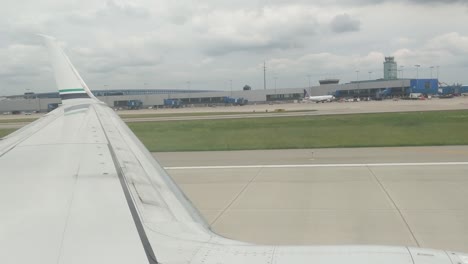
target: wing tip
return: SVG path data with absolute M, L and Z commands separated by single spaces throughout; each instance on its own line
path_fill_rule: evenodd
M 67 56 L 59 45 L 56 38 L 48 35 L 42 34 L 35 34 L 43 38 L 46 47 L 49 53 L 49 56 L 51 60 L 57 85 L 58 90 L 62 101 L 64 100 L 82 98 L 95 98 L 90 90 L 82 79 L 78 72 L 72 64 Z

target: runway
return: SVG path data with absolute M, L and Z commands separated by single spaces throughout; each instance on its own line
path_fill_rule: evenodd
M 215 231 L 227 237 L 258 243 L 273 244 L 309 244 L 322 245 L 365 244 L 415 246 L 463 251 L 468 252 L 468 146 L 453 146 L 447 147 L 364 148 L 356 149 L 278 150 L 211 152 L 153 153 L 199 209 Z

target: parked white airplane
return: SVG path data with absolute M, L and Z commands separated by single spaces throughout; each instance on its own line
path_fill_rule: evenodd
M 304 90 L 304 96 L 303 100 L 306 101 L 314 102 L 318 103 L 322 102 L 330 102 L 336 99 L 335 98 L 333 95 L 332 95 L 312 96 L 311 97 L 305 89 Z
M 98 263 L 102 263 L 225 264 L 308 264 L 312 263 L 331 264 L 423 264 L 468 264 L 468 255 L 454 252 L 407 247 L 371 246 L 289 246 L 257 245 L 228 239 L 213 233 L 192 204 L 167 174 L 113 110 L 95 98 L 66 56 L 51 37 L 46 37 L 46 45 L 49 51 L 63 105 L 38 120 L 3 139 L 0 144 L 0 213 L 0 263 Z

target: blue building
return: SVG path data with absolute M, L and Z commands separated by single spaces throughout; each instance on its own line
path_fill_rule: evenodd
M 439 87 L 439 94 L 446 95 L 450 95 L 450 94 L 454 95 L 467 94 L 468 92 L 468 86 L 466 85 L 450 85 L 452 86 L 447 86 Z
M 463 85 L 465 86 L 461 86 L 458 92 L 458 93 L 463 94 L 464 94 L 468 93 L 468 85 Z
M 407 92 L 410 93 L 421 93 L 426 95 L 429 94 L 437 94 L 438 92 L 439 84 L 438 79 L 411 79 L 410 82 L 410 86 Z

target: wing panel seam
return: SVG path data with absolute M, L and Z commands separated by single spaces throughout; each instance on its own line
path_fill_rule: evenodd
M 136 206 L 129 191 L 127 183 L 124 177 L 121 169 L 118 165 L 119 163 L 115 153 L 110 143 L 110 141 L 99 117 L 97 114 L 96 109 L 93 107 L 102 130 L 107 141 L 107 145 L 117 173 L 125 198 L 134 222 L 136 228 L 149 263 L 150 264 L 158 264 L 158 262 L 153 249 L 149 241 L 140 218 L 137 211 Z

